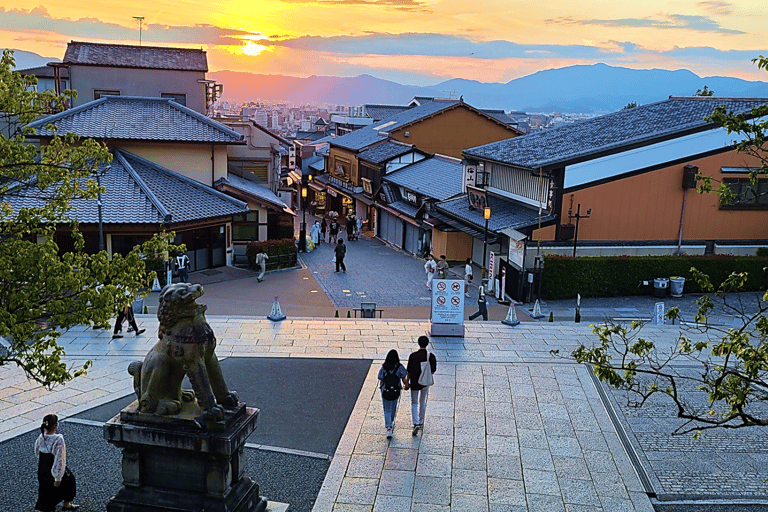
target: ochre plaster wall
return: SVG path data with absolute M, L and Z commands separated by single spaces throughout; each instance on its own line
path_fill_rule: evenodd
M 193 144 L 182 144 L 122 143 L 119 147 L 127 151 L 211 187 L 215 181 L 222 177 L 226 177 L 227 169 L 227 145 Z M 212 174 L 212 154 L 214 170 Z
M 469 235 L 463 232 L 445 232 L 437 229 L 432 229 L 432 236 L 433 253 L 435 260 L 439 260 L 440 255 L 446 255 L 447 261 L 464 261 L 472 255 L 472 244 L 473 238 Z

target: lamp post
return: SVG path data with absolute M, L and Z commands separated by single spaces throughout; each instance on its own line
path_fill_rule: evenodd
M 573 253 L 573 257 L 576 257 L 576 253 L 578 236 L 579 220 L 582 218 L 589 218 L 591 215 L 591 208 L 586 211 L 588 212 L 584 215 L 580 214 L 580 205 L 578 203 L 576 215 L 572 214 L 572 209 L 569 208 L 568 213 L 569 219 L 575 218 L 576 220 L 574 236 Z
M 488 222 L 491 216 L 491 211 L 490 207 L 486 206 L 483 211 L 483 216 L 485 221 L 484 240 L 483 258 L 482 267 L 482 275 L 483 285 L 487 275 L 486 261 L 487 249 L 487 242 L 488 226 Z
M 103 225 L 102 206 L 102 202 L 100 178 L 109 168 L 109 167 L 102 172 L 95 170 L 92 174 L 95 176 L 99 190 L 97 193 L 98 220 L 99 238 L 99 250 L 100 252 L 105 250 L 104 240 Z
M 299 240 L 298 247 L 299 252 L 306 252 L 306 209 L 307 187 L 302 183 L 301 192 L 302 220 L 300 228 Z

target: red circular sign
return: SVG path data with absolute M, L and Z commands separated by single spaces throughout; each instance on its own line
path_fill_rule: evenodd
M 436 300 L 437 304 L 442 306 L 443 305 L 445 304 L 446 300 L 444 296 L 438 296 Z
M 460 297 L 454 296 L 451 298 L 451 302 L 454 306 L 458 306 L 459 305 L 461 301 Z
M 461 287 L 461 283 L 457 282 L 453 282 L 455 283 L 452 283 L 451 288 L 454 292 L 456 292 L 460 291 Z
M 446 287 L 446 284 L 443 282 L 439 282 L 438 281 L 437 286 L 438 291 L 445 291 Z

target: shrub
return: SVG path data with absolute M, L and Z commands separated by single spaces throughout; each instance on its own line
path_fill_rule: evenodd
M 262 241 L 257 241 L 249 242 L 246 247 L 246 254 L 251 268 L 256 270 L 256 255 L 261 252 L 265 252 L 269 256 L 266 267 L 269 270 L 294 267 L 297 263 L 297 248 L 292 238 L 285 238 L 283 239 L 273 239 Z
M 605 297 L 647 294 L 651 292 L 654 278 L 677 276 L 686 278 L 685 292 L 701 292 L 690 271 L 692 267 L 710 276 L 712 282 L 722 282 L 733 272 L 746 272 L 750 275 L 745 288 L 750 291 L 767 289 L 768 275 L 763 269 L 768 266 L 768 258 L 739 256 L 715 255 L 713 256 L 646 256 L 580 257 L 546 256 L 542 284 L 542 295 L 550 300 L 575 298 L 578 293 L 583 297 Z M 638 285 L 643 281 L 649 281 L 649 286 Z

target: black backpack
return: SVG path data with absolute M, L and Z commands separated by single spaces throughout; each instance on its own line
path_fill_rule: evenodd
M 400 380 L 397 376 L 397 369 L 391 371 L 385 370 L 385 374 L 383 379 L 382 396 L 384 400 L 395 400 L 399 399 L 401 393 Z

